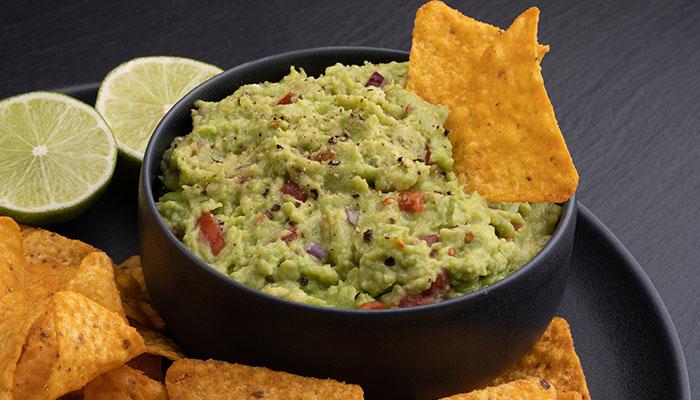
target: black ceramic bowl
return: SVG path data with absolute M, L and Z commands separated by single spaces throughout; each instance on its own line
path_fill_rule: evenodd
M 164 151 L 176 136 L 185 135 L 191 131 L 190 110 L 196 99 L 221 100 L 243 84 L 279 80 L 288 73 L 291 65 L 304 68 L 310 75 L 317 75 L 334 63 L 360 64 L 367 60 L 373 62 L 406 61 L 409 54 L 399 51 L 373 48 L 337 47 L 295 51 L 250 62 L 227 71 L 196 88 L 173 107 L 156 129 L 146 151 L 141 172 L 139 191 L 140 246 L 146 282 L 153 301 L 172 334 L 190 356 L 224 360 L 324 378 L 329 377 L 362 385 L 369 399 L 390 398 L 435 398 L 473 389 L 489 381 L 520 358 L 533 344 L 549 323 L 559 304 L 567 281 L 576 217 L 574 197 L 565 203 L 562 218 L 552 239 L 534 259 L 507 278 L 475 293 L 437 304 L 411 308 L 371 311 L 324 308 L 281 299 L 247 287 L 214 270 L 190 253 L 167 228 L 156 210 L 155 201 L 160 195 L 160 162 Z

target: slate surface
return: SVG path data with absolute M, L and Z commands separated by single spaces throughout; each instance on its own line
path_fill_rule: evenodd
M 448 3 L 473 17 L 506 28 L 516 15 L 532 4 L 542 9 L 539 39 L 553 47 L 542 63 L 547 88 L 581 178 L 578 198 L 618 236 L 648 274 L 670 312 L 684 349 L 693 392 L 700 392 L 700 277 L 698 273 L 700 212 L 696 206 L 700 193 L 700 67 L 700 1 L 563 1 L 551 2 L 498 0 L 489 2 L 455 1 Z M 252 1 L 197 3 L 159 0 L 150 2 L 101 2 L 79 1 L 56 3 L 47 1 L 5 2 L 0 7 L 0 98 L 33 90 L 44 90 L 100 81 L 114 66 L 133 57 L 159 54 L 192 57 L 226 68 L 263 56 L 290 50 L 329 45 L 365 45 L 409 50 L 413 16 L 421 1 L 296 1 Z

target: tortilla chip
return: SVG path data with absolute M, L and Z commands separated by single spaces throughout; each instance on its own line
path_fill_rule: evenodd
M 48 381 L 52 366 L 60 356 L 54 316 L 50 305 L 43 310 L 39 319 L 33 324 L 20 358 L 16 368 L 13 386 L 13 399 L 31 399 L 39 396 L 44 383 Z M 56 396 L 45 397 L 52 398 Z
M 522 202 L 563 202 L 572 196 L 578 184 L 578 176 L 557 123 L 552 106 L 546 92 L 536 54 L 536 38 L 539 10 L 533 7 L 521 14 L 507 31 L 497 38 L 481 57 L 466 92 L 464 105 L 454 108 L 445 123 L 445 128 L 451 131 L 449 137 L 453 146 L 454 170 L 468 190 L 475 190 L 489 201 Z
M 559 393 L 557 393 L 557 400 L 581 400 L 583 399 L 582 395 L 576 392 L 570 391 L 569 392 Z
M 127 362 L 127 365 L 133 368 L 144 372 L 150 378 L 163 383 L 164 378 L 163 365 L 163 357 L 155 355 L 144 353 Z
M 253 367 L 211 360 L 182 359 L 173 363 L 166 373 L 165 384 L 171 399 L 183 400 L 198 399 L 257 399 L 261 398 L 282 399 L 322 399 L 326 400 L 339 399 L 363 399 L 364 395 L 362 389 L 356 385 L 347 384 L 330 379 L 321 379 L 304 377 L 282 372 L 273 371 L 262 367 Z
M 119 266 L 114 266 L 114 274 L 116 283 L 120 293 L 123 298 L 140 299 L 142 298 L 142 292 L 141 287 L 138 281 L 134 278 L 132 274 L 125 272 L 122 266 L 123 264 Z
M 21 233 L 22 233 L 25 256 L 29 264 L 58 264 L 77 268 L 85 257 L 89 254 L 100 250 L 92 246 L 83 242 L 64 237 L 56 233 L 37 228 L 22 226 Z
M 513 366 L 493 381 L 490 385 L 497 385 L 517 379 L 532 377 L 544 379 L 552 384 L 562 393 L 573 392 L 580 394 L 582 399 L 590 400 L 590 396 L 580 361 L 575 351 L 571 334 L 568 323 L 563 319 L 558 317 L 553 319 L 548 328 L 529 352 Z M 570 399 L 574 399 L 573 395 L 568 395 Z
M 465 394 L 459 394 L 443 398 L 442 400 L 511 400 L 515 399 L 522 400 L 553 400 L 557 399 L 557 394 L 555 388 L 545 380 L 529 379 L 521 379 L 495 386 L 473 391 Z
M 141 263 L 140 255 L 135 255 L 130 257 L 120 264 L 119 267 L 121 270 L 130 275 L 135 279 L 141 288 L 143 294 L 148 294 L 144 278 Z
M 66 394 L 60 397 L 59 396 L 59 400 L 82 400 L 84 399 L 82 390 L 77 390 L 79 391 L 74 391 Z
M 3 298 L 0 304 L 0 399 L 8 399 L 12 390 L 14 375 L 27 337 L 33 325 L 40 317 L 48 305 L 51 294 L 59 288 L 60 282 L 54 278 L 48 278 L 42 281 L 19 290 L 14 291 Z
M 157 330 L 162 330 L 166 327 L 164 322 L 151 303 L 145 284 L 139 256 L 132 256 L 120 265 L 114 267 L 115 277 L 126 315 L 129 319 L 142 326 Z
M 52 296 L 41 318 L 34 324 L 25 345 L 25 349 L 20 358 L 14 375 L 13 399 L 53 399 L 80 388 L 96 377 L 124 363 L 144 351 L 143 340 L 135 329 L 127 325 L 121 317 L 79 293 L 68 291 L 59 291 Z
M 21 230 L 23 241 L 24 251 L 30 283 L 37 281 L 48 275 L 57 276 L 63 283 L 68 282 L 75 274 L 83 259 L 89 254 L 99 250 L 81 241 L 69 239 L 50 231 L 26 226 L 22 226 Z
M 125 313 L 117 286 L 115 282 L 113 264 L 110 258 L 104 252 L 93 252 L 84 258 L 72 279 L 63 286 L 63 290 L 79 292 L 92 300 L 125 318 Z
M 151 379 L 142 372 L 124 365 L 98 376 L 84 387 L 84 400 L 121 400 L 125 399 L 144 400 L 167 400 L 168 396 L 164 385 L 160 382 Z
M 19 227 L 12 218 L 6 217 L 0 217 L 0 299 L 12 291 L 21 287 L 27 283 L 26 268 L 26 262 L 23 256 L 22 240 Z
M 138 332 L 140 333 L 144 340 L 145 348 L 145 352 L 149 354 L 161 356 L 167 358 L 172 361 L 175 361 L 186 357 L 181 348 L 171 339 L 155 331 L 145 328 L 137 327 Z
M 497 27 L 472 19 L 449 7 L 440 1 L 430 1 L 419 8 L 416 13 L 406 88 L 432 104 L 448 105 L 451 109 L 464 103 L 464 99 L 458 96 L 464 92 L 483 53 L 503 31 Z M 538 46 L 538 60 L 542 58 L 549 50 L 549 46 Z
M 27 270 L 29 278 L 29 282 L 35 282 L 40 280 L 47 276 L 54 276 L 64 283 L 68 282 L 75 274 L 77 270 L 77 266 L 69 266 L 61 264 L 56 264 L 47 262 L 42 264 L 34 263 L 27 263 Z
M 131 276 L 138 284 L 140 288 L 142 297 L 146 302 L 151 303 L 150 295 L 149 295 L 145 280 L 141 263 L 140 255 L 135 255 L 125 260 L 121 265 L 120 263 L 119 268 L 127 274 Z
M 136 324 L 158 330 L 165 330 L 165 323 L 155 309 L 151 304 L 143 300 L 137 301 L 132 301 L 134 299 L 122 298 L 124 308 L 127 318 Z

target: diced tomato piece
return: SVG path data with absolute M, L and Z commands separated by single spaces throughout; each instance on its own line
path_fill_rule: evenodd
M 297 185 L 296 183 L 291 181 L 286 181 L 280 189 L 281 193 L 289 195 L 300 201 L 306 201 L 308 197 L 308 193 Z
M 399 301 L 398 306 L 400 308 L 412 307 L 416 306 L 432 304 L 436 301 L 431 298 L 426 296 L 422 296 L 422 294 L 408 294 L 403 298 Z
M 423 305 L 432 304 L 449 298 L 449 292 L 450 288 L 448 275 L 446 270 L 442 268 L 429 288 L 419 294 L 409 294 L 407 295 L 399 301 L 398 307 L 402 308 Z
M 364 303 L 358 307 L 358 309 L 367 310 L 372 310 L 387 309 L 387 307 L 385 304 L 378 301 L 372 301 Z
M 428 290 L 429 290 L 434 294 L 438 294 L 442 300 L 446 300 L 449 296 L 449 287 L 450 289 L 449 281 L 449 277 L 446 268 L 442 268 L 436 277 L 436 279 Z
M 431 163 L 430 157 L 431 159 L 431 153 L 430 149 L 426 144 L 426 150 L 425 163 L 428 165 L 432 165 L 435 163 Z
M 277 103 L 279 105 L 284 105 L 291 104 L 291 101 L 293 94 L 292 92 L 289 92 L 283 96 Z
M 200 231 L 200 236 L 208 242 L 211 251 L 213 255 L 216 255 L 226 246 L 225 237 L 216 220 L 209 211 L 200 216 L 196 224 Z
M 400 193 L 399 200 L 399 209 L 403 211 L 414 213 L 422 212 L 424 209 L 424 201 L 425 193 L 415 190 L 405 190 Z
M 297 238 L 297 231 L 295 227 L 293 227 L 290 229 L 290 233 L 282 237 L 281 240 L 288 244 Z

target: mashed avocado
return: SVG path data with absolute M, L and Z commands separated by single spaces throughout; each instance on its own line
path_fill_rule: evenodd
M 488 203 L 476 193 L 464 193 L 452 170 L 451 145 L 442 126 L 449 108 L 430 104 L 405 89 L 408 63 L 368 64 L 361 66 L 332 65 L 317 79 L 293 68 L 280 82 L 245 85 L 220 102 L 197 102 L 192 112 L 193 128 L 189 136 L 176 138 L 163 157 L 162 168 L 165 192 L 156 205 L 167 225 L 193 253 L 215 269 L 248 286 L 291 300 L 324 306 L 367 309 L 427 304 L 463 295 L 499 281 L 526 263 L 548 242 L 562 211 L 557 204 Z

